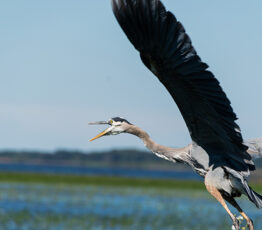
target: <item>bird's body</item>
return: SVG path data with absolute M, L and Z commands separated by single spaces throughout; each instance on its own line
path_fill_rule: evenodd
M 220 166 L 214 167 L 214 165 L 210 165 L 210 153 L 208 153 L 201 147 L 194 142 L 182 148 L 174 148 L 161 145 L 152 140 L 147 132 L 129 122 L 122 118 L 116 117 L 108 121 L 89 123 L 92 124 L 107 124 L 111 126 L 101 133 L 89 141 L 92 141 L 104 135 L 116 135 L 122 133 L 128 133 L 136 136 L 142 140 L 146 148 L 147 148 L 157 156 L 166 160 L 176 163 L 182 163 L 188 165 L 198 174 L 203 177 L 208 191 L 221 203 L 228 212 L 232 219 L 237 230 L 238 227 L 238 221 L 234 215 L 230 211 L 227 207 L 224 201 L 225 200 L 232 204 L 236 208 L 247 221 L 249 228 L 253 230 L 253 224 L 250 218 L 243 212 L 234 199 L 235 197 L 239 197 L 244 193 L 258 208 L 262 208 L 262 196 L 253 191 L 248 185 L 247 178 L 237 171 Z M 254 159 L 262 157 L 262 138 L 260 139 L 255 139 L 244 142 L 248 149 L 247 150 L 248 154 Z
M 228 208 L 225 201 L 232 204 L 246 220 L 250 230 L 254 230 L 252 221 L 237 204 L 233 198 L 245 194 L 258 208 L 262 208 L 262 196 L 253 191 L 248 185 L 247 179 L 251 171 L 256 170 L 253 160 L 256 155 L 262 155 L 262 140 L 260 139 L 244 142 L 239 127 L 236 123 L 237 118 L 226 95 L 215 77 L 208 69 L 208 65 L 201 60 L 193 46 L 190 39 L 182 25 L 171 12 L 167 11 L 160 0 L 111 0 L 114 14 L 118 22 L 130 41 L 139 52 L 141 60 L 145 65 L 159 80 L 166 88 L 176 103 L 182 115 L 189 130 L 193 142 L 184 148 L 171 148 L 160 145 L 153 141 L 147 133 L 138 127 L 121 118 L 113 118 L 107 122 L 99 122 L 93 124 L 107 124 L 111 126 L 91 140 L 93 140 L 102 136 L 123 133 L 128 133 L 138 136 L 149 150 L 158 156 L 167 160 L 189 165 L 203 178 L 207 189 L 222 205 L 231 217 L 236 229 L 239 229 L 238 221 Z
M 206 183 L 214 185 L 218 189 L 222 192 L 233 197 L 239 197 L 242 193 L 247 195 L 253 191 L 247 184 L 246 178 L 242 176 L 239 172 L 231 170 L 227 171 L 225 167 L 220 166 L 215 168 L 209 164 L 210 160 L 209 155 L 205 150 L 194 142 L 182 148 L 174 148 L 163 146 L 157 143 L 150 138 L 149 134 L 140 128 L 134 125 L 129 124 L 127 129 L 123 132 L 127 133 L 132 134 L 140 138 L 148 149 L 157 156 L 166 160 L 176 163 L 182 163 L 188 165 L 198 174 L 206 180 Z M 249 144 L 248 152 L 253 152 L 253 158 L 259 157 L 259 152 L 255 152 L 255 149 L 261 152 L 262 143 L 262 139 L 256 139 L 245 142 L 246 146 Z M 262 203 L 258 203 L 257 206 L 261 208 Z

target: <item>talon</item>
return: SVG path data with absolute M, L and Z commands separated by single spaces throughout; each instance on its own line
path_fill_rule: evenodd
M 239 220 L 237 219 L 236 218 L 233 222 L 233 224 L 235 228 L 235 230 L 239 230 L 240 228 Z M 252 230 L 253 230 L 253 229 L 252 228 Z

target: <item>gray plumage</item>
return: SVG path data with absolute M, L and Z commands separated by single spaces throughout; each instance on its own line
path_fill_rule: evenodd
M 244 142 L 244 143 L 248 148 L 247 152 L 251 155 L 252 159 L 255 160 L 262 157 L 262 138 L 258 138 L 256 139 L 251 139 Z
M 253 230 L 253 224 L 250 218 L 243 212 L 234 199 L 242 194 L 246 195 L 258 208 L 262 208 L 262 197 L 256 193 L 248 186 L 247 179 L 251 171 L 255 170 L 253 159 L 257 156 L 262 154 L 261 148 L 262 144 L 261 140 L 243 141 L 239 126 L 236 123 L 237 118 L 226 95 L 215 77 L 208 69 L 208 65 L 201 60 L 193 46 L 183 26 L 171 12 L 167 11 L 160 0 L 111 0 L 114 14 L 119 24 L 130 41 L 139 52 L 141 60 L 145 65 L 159 80 L 166 88 L 176 103 L 182 115 L 189 130 L 192 141 L 190 145 L 178 149 L 166 147 L 155 143 L 146 132 L 122 118 L 113 118 L 106 122 L 110 127 L 91 140 L 107 135 L 117 134 L 125 132 L 138 136 L 144 143 L 147 148 L 158 156 L 170 161 L 188 164 L 200 175 L 204 178 L 206 188 L 224 207 L 232 219 L 236 229 L 239 229 L 238 221 L 226 206 L 225 200 L 232 204 L 246 220 L 250 230 Z

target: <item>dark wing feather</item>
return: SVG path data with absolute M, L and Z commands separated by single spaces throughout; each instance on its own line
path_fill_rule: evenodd
M 239 127 L 235 122 L 237 118 L 230 105 L 230 102 L 223 91 L 218 81 L 211 72 L 207 70 L 208 65 L 203 63 L 193 47 L 190 39 L 181 23 L 177 21 L 174 15 L 166 10 L 159 0 L 112 0 L 113 11 L 120 25 L 135 48 L 140 52 L 140 56 L 143 62 L 159 79 L 167 89 L 175 101 L 179 108 L 190 132 L 192 140 L 205 149 L 210 156 L 210 164 L 228 167 L 238 171 L 247 172 L 254 169 L 254 165 L 249 154 L 246 153 L 247 148 L 242 144 L 243 142 Z

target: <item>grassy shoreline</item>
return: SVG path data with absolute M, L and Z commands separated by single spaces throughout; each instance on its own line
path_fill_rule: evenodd
M 178 189 L 194 189 L 201 190 L 205 189 L 203 182 L 199 181 L 182 180 L 164 179 L 138 178 L 119 177 L 99 176 L 79 175 L 65 174 L 56 174 L 34 173 L 28 173 L 6 172 L 0 172 L 0 182 L 8 182 L 31 183 L 58 184 L 79 185 L 94 185 L 107 186 L 130 187 L 144 187 L 155 188 Z M 262 183 L 251 183 L 251 186 L 256 190 L 262 192 Z

